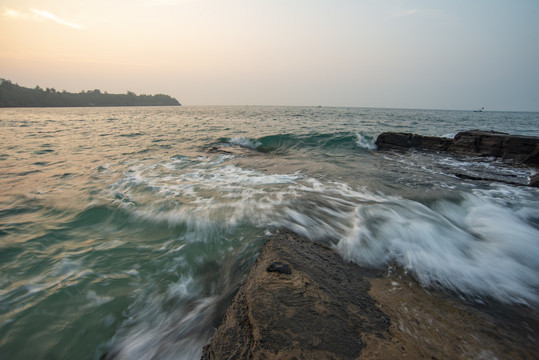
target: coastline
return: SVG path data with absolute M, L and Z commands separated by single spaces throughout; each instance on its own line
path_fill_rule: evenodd
M 110 94 L 106 92 L 102 92 L 98 89 L 73 93 L 65 91 L 57 91 L 53 88 L 42 89 L 41 87 L 37 86 L 33 89 L 21 86 L 8 80 L 0 79 L 0 108 L 18 108 L 51 107 L 109 107 L 132 106 L 181 106 L 180 102 L 176 99 L 168 95 L 163 94 L 147 95 L 138 95 L 128 90 L 126 94 Z

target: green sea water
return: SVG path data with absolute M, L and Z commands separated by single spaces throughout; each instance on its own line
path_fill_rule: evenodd
M 539 190 L 497 182 L 463 181 L 454 174 L 463 173 L 524 184 L 536 170 L 491 159 L 455 158 L 443 154 L 378 152 L 373 141 L 382 131 L 401 131 L 448 137 L 462 130 L 481 129 L 539 136 L 539 113 L 524 113 L 346 108 L 229 106 L 185 107 L 0 109 L 0 359 L 99 359 L 106 353 L 120 359 L 197 359 L 265 241 L 281 225 L 315 241 L 329 242 L 344 258 L 365 265 L 380 267 L 396 262 L 408 270 L 424 285 L 445 288 L 470 301 L 498 301 L 536 306 L 539 300 Z

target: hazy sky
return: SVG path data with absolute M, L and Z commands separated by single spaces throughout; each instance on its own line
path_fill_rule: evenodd
M 113 93 L 164 93 L 174 96 L 183 104 L 317 105 L 453 109 L 473 109 L 483 106 L 488 110 L 539 110 L 539 0 L 455 0 L 451 1 L 365 0 L 0 0 L 0 76 L 29 87 L 37 85 L 76 92 L 96 88 Z

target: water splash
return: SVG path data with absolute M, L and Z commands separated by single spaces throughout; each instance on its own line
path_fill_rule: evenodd
M 376 139 L 376 137 L 372 137 L 370 138 L 361 134 L 362 133 L 357 133 L 357 145 L 361 148 L 369 151 L 378 149 L 375 143 Z
M 186 224 L 188 232 L 203 234 L 216 229 L 233 228 L 245 223 L 262 229 L 271 226 L 284 226 L 313 240 L 330 239 L 343 257 L 364 265 L 379 266 L 395 261 L 411 272 L 425 286 L 436 286 L 463 294 L 471 298 L 494 298 L 503 302 L 539 303 L 539 265 L 536 260 L 539 256 L 539 232 L 529 220 L 539 217 L 535 203 L 523 201 L 531 189 L 515 190 L 507 194 L 501 193 L 501 187 L 486 192 L 467 193 L 453 192 L 450 197 L 442 197 L 432 201 L 421 201 L 373 194 L 365 189 L 353 189 L 347 184 L 336 182 L 324 182 L 304 176 L 279 174 L 267 174 L 226 164 L 219 167 L 206 168 L 200 163 L 199 168 L 179 173 L 173 177 L 165 177 L 159 172 L 143 170 L 130 176 L 138 181 L 120 181 L 111 187 L 115 192 L 120 190 L 133 199 L 149 191 L 153 198 L 151 204 L 133 209 L 134 216 L 177 224 Z M 516 196 L 518 200 L 512 202 L 513 208 L 507 209 L 507 202 Z M 166 206 L 174 199 L 175 206 Z

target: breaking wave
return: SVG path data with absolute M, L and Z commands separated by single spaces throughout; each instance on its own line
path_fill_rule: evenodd
M 532 200 L 526 200 L 534 190 L 499 186 L 493 190 L 476 190 L 472 192 L 454 192 L 449 196 L 420 201 L 371 193 L 363 189 L 353 189 L 345 183 L 332 182 L 324 183 L 309 177 L 292 174 L 268 174 L 231 165 L 211 166 L 200 164 L 186 171 L 179 162 L 188 160 L 176 159 L 173 163 L 137 169 L 110 187 L 113 195 L 122 206 L 132 206 L 132 215 L 147 221 L 164 221 L 172 225 L 184 224 L 191 233 L 203 236 L 211 229 L 229 229 L 246 224 L 263 229 L 270 227 L 283 226 L 316 241 L 329 239 L 344 258 L 361 264 L 378 267 L 395 261 L 412 273 L 423 286 L 435 286 L 462 294 L 471 299 L 494 298 L 502 302 L 539 303 L 539 273 L 539 210 Z M 173 172 L 167 176 L 163 169 Z M 148 194 L 152 200 L 143 200 Z
M 305 135 L 285 134 L 280 134 L 270 135 L 254 139 L 244 137 L 226 138 L 219 140 L 224 144 L 240 146 L 266 153 L 269 152 L 281 152 L 293 149 L 309 149 L 340 150 L 355 150 L 359 149 L 366 150 L 372 150 L 376 148 L 374 144 L 375 138 L 360 133 L 354 134 L 342 132 L 344 133 L 312 134 Z
M 294 231 L 314 240 L 333 239 L 335 248 L 344 258 L 363 265 L 379 267 L 392 263 L 397 263 L 415 276 L 422 286 L 435 287 L 457 293 L 473 300 L 492 298 L 505 303 L 537 304 L 539 300 L 539 232 L 537 228 L 539 209 L 530 202 L 510 200 L 504 196 L 493 202 L 492 194 L 462 193 L 425 203 L 408 199 L 386 197 L 353 190 L 343 185 L 319 185 L 323 190 L 308 196 L 305 204 L 287 208 L 283 224 Z M 510 196 L 515 196 L 515 192 L 510 190 Z

